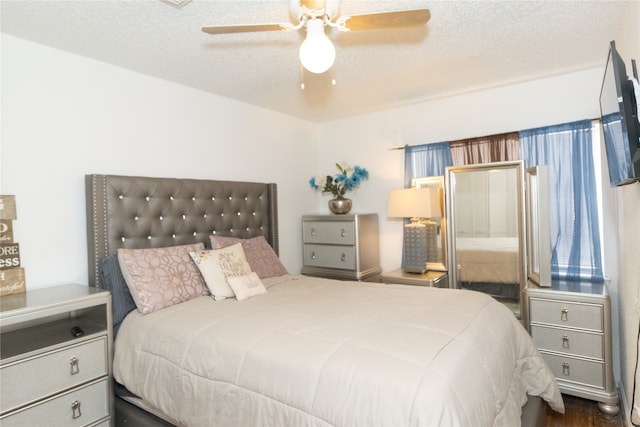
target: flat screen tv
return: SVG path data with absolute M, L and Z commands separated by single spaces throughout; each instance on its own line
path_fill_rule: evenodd
M 609 53 L 600 95 L 601 120 L 602 120 L 606 152 L 611 186 L 625 185 L 640 180 L 640 124 L 638 120 L 638 107 L 634 85 L 637 89 L 637 71 L 635 67 L 635 62 L 632 61 L 635 81 L 627 76 L 624 62 L 615 47 L 615 41 L 611 41 Z

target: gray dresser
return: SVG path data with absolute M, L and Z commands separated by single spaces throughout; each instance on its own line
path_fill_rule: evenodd
M 314 276 L 349 280 L 368 281 L 379 281 L 381 269 L 379 259 L 378 218 L 377 214 L 353 214 L 349 215 L 307 215 L 302 217 L 303 239 L 303 263 L 302 274 Z
M 527 303 L 527 314 L 529 331 L 544 358 L 556 377 L 561 391 L 567 394 L 598 401 L 598 406 L 603 413 L 614 416 L 619 412 L 619 398 L 613 379 L 611 312 L 609 296 L 604 283 L 576 282 L 554 282 L 550 288 L 542 288 L 530 282 L 526 287 Z
M 0 297 L 0 395 L 0 423 L 3 427 L 24 426 L 57 426 L 66 427 L 99 426 L 104 427 L 112 425 L 113 406 L 111 376 L 111 355 L 112 337 L 111 314 L 111 294 L 106 291 L 81 285 L 67 285 L 36 290 Z

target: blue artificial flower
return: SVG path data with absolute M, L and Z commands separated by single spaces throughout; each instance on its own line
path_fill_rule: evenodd
M 335 163 L 339 173 L 333 176 L 326 174 L 326 178 L 321 176 L 312 177 L 309 181 L 311 188 L 315 190 L 319 190 L 325 193 L 330 193 L 336 197 L 342 197 L 348 191 L 354 190 L 356 188 L 360 185 L 362 180 L 368 179 L 369 175 L 368 171 L 362 167 L 356 166 L 352 168 L 345 163 Z
M 312 188 L 317 190 L 319 188 L 317 183 L 315 177 L 312 177 L 309 181 L 309 183 Z
M 347 190 L 351 190 L 355 188 L 361 183 L 361 179 L 360 175 L 353 173 L 345 183 L 345 187 Z
M 357 166 L 355 166 L 354 171 L 355 174 L 359 176 L 363 179 L 368 179 L 369 175 L 368 171 L 364 168 Z

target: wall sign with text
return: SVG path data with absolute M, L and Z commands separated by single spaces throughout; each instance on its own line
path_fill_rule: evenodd
M 16 204 L 14 195 L 0 195 L 0 296 L 5 295 L 26 292 L 26 283 L 24 270 L 21 265 L 20 256 L 20 248 L 18 243 L 14 242 L 13 221 L 17 219 L 17 215 Z

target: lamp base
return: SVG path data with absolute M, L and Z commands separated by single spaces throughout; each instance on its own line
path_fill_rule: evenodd
M 404 226 L 403 257 L 402 267 L 405 272 L 410 273 L 425 273 L 427 270 L 427 228 L 424 224 L 413 222 Z

